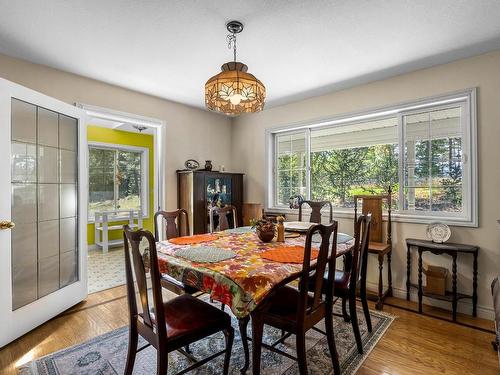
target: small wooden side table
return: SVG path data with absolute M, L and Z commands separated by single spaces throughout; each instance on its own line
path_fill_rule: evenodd
M 457 309 L 458 300 L 466 298 L 472 299 L 473 309 L 472 313 L 473 317 L 477 317 L 477 286 L 478 264 L 477 260 L 480 247 L 472 245 L 447 243 L 436 243 L 427 240 L 413 239 L 406 239 L 407 249 L 407 278 L 406 282 L 407 294 L 407 300 L 410 300 L 410 287 L 417 287 L 418 291 L 419 309 L 419 313 L 422 313 L 422 297 L 425 296 L 431 298 L 447 301 L 452 303 L 452 307 L 453 321 L 456 321 Z M 452 292 L 447 291 L 444 296 L 426 293 L 423 292 L 422 279 L 423 266 L 422 265 L 422 252 L 428 251 L 436 255 L 446 254 L 452 257 Z M 473 292 L 472 296 L 457 292 L 457 257 L 459 253 L 469 254 L 473 255 Z M 410 283 L 411 269 L 411 250 L 412 246 L 416 248 L 418 252 L 418 285 L 414 285 Z

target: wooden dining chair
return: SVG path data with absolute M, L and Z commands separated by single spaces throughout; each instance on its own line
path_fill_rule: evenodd
M 299 209 L 298 220 L 302 222 L 303 210 L 303 205 L 306 204 L 311 208 L 311 214 L 308 222 L 315 223 L 321 223 L 321 211 L 324 206 L 329 206 L 329 222 L 333 222 L 333 207 L 331 201 L 313 201 L 305 200 L 300 202 Z
M 277 223 L 277 219 L 280 215 L 281 216 L 286 220 L 286 214 L 284 213 L 275 212 L 269 211 L 265 211 L 263 208 L 262 211 L 262 219 L 272 221 L 270 222 Z
M 184 209 L 180 209 L 173 211 L 159 211 L 154 214 L 154 226 L 155 240 L 157 243 L 160 239 L 159 235 L 163 222 L 165 223 L 165 235 L 167 240 L 181 236 L 186 236 L 190 234 L 189 227 L 189 219 L 187 211 Z M 162 286 L 167 289 L 178 295 L 186 293 L 193 294 L 200 291 L 199 290 L 191 286 L 185 284 L 166 274 L 162 275 L 161 282 Z M 162 222 L 158 222 L 160 217 L 162 218 Z
M 238 226 L 237 219 L 237 210 L 235 206 L 231 205 L 227 205 L 221 208 L 219 207 L 211 207 L 209 213 L 210 232 L 212 233 L 216 231 L 217 228 L 220 232 L 225 230 L 230 229 L 230 222 L 228 219 L 228 215 L 231 214 L 232 216 L 232 224 L 233 224 L 232 228 L 236 228 Z M 218 217 L 218 225 L 216 222 Z
M 173 238 L 190 235 L 189 220 L 188 212 L 184 209 L 179 209 L 174 211 L 159 211 L 155 213 L 154 218 L 154 228 L 155 240 L 158 242 L 160 238 L 159 234 L 162 227 L 162 223 L 165 222 L 165 236 L 167 240 Z M 162 217 L 162 222 L 159 226 L 158 217 Z
M 185 355 L 196 362 L 178 374 L 190 371 L 223 354 L 225 355 L 223 369 L 223 374 L 228 374 L 229 364 L 234 334 L 229 315 L 210 305 L 188 294 L 181 295 L 165 302 L 162 297 L 161 276 L 159 269 L 155 239 L 151 232 L 143 230 L 133 231 L 125 224 L 124 230 L 125 264 L 127 294 L 130 325 L 129 330 L 129 343 L 125 371 L 126 375 L 132 374 L 137 353 L 149 346 L 153 346 L 157 352 L 157 374 L 166 375 L 168 366 L 168 353 L 176 350 Z M 221 331 L 225 334 L 226 348 L 217 352 L 204 359 L 198 360 L 181 348 Z M 149 260 L 145 262 L 139 248 L 140 243 L 146 237 L 150 253 Z M 150 277 L 153 305 L 150 306 L 147 281 L 148 269 Z M 139 312 L 137 304 L 134 278 L 133 273 L 137 284 L 142 311 Z M 138 340 L 140 334 L 147 344 L 138 349 Z
M 371 215 L 360 215 L 356 222 L 355 231 L 355 242 L 349 257 L 346 257 L 346 263 L 343 270 L 335 270 L 334 283 L 334 297 L 341 298 L 342 302 L 342 315 L 346 322 L 351 322 L 357 346 L 358 352 L 363 355 L 363 348 L 357 315 L 356 302 L 356 298 L 358 290 L 363 309 L 368 331 L 372 332 L 372 327 L 367 298 L 366 285 L 367 271 L 368 249 Z M 346 304 L 349 303 L 349 314 L 347 313 Z M 329 278 L 328 271 L 325 275 L 325 279 Z
M 324 276 L 326 268 L 335 269 L 336 255 L 337 222 L 333 221 L 327 225 L 318 224 L 311 227 L 307 233 L 304 252 L 304 259 L 301 271 L 277 285 L 273 290 L 252 313 L 253 349 L 253 375 L 260 374 L 261 349 L 263 347 L 298 361 L 300 375 L 307 374 L 305 339 L 306 332 L 313 328 L 317 323 L 324 319 L 327 339 L 335 375 L 340 374 L 340 366 L 336 349 L 333 328 L 333 289 L 334 281 L 333 274 L 325 281 Z M 288 333 L 270 346 L 262 343 L 264 325 L 270 325 Z M 296 358 L 280 350 L 276 346 L 292 334 L 296 335 L 296 346 L 297 354 Z M 321 244 L 316 262 L 310 262 L 312 236 L 317 233 L 321 236 Z M 300 279 L 298 289 L 285 285 L 296 279 Z M 314 286 L 312 293 L 309 293 L 309 284 Z M 333 238 L 332 245 L 330 250 L 330 238 Z
M 354 223 L 356 223 L 358 210 L 358 203 L 362 202 L 362 214 L 366 214 L 370 213 L 372 217 L 368 249 L 368 253 L 377 255 L 379 269 L 378 288 L 377 301 L 375 306 L 379 310 L 383 309 L 384 298 L 392 296 L 392 270 L 391 266 L 392 246 L 392 224 L 391 209 L 392 205 L 391 188 L 389 187 L 387 194 L 375 195 L 354 195 Z M 387 258 L 387 277 L 388 283 L 387 288 L 384 292 L 383 285 L 383 268 L 385 255 Z M 383 233 L 383 206 L 385 201 L 387 208 L 387 222 L 385 239 Z

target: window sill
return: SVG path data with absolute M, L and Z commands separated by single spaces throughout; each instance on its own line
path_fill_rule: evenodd
M 395 212 L 393 211 L 391 216 L 392 222 L 396 222 L 418 224 L 423 224 L 427 225 L 431 223 L 438 222 L 453 226 L 468 227 L 477 228 L 478 226 L 477 222 L 472 221 L 457 217 L 435 216 L 427 216 L 406 214 Z M 268 212 L 298 215 L 298 209 L 292 209 L 285 207 L 270 207 L 265 210 Z M 354 211 L 338 210 L 337 212 L 334 208 L 333 215 L 334 219 L 338 218 L 341 219 L 354 219 Z M 327 218 L 329 217 L 328 211 L 324 210 L 322 212 L 322 217 Z M 303 213 L 310 213 L 310 209 L 304 209 Z M 384 221 L 387 221 L 387 214 L 383 214 Z

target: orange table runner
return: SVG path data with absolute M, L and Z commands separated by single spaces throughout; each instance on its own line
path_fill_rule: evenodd
M 272 261 L 283 263 L 295 263 L 302 264 L 304 259 L 304 254 L 305 248 L 302 246 L 280 246 L 264 252 L 261 255 L 261 257 Z M 313 249 L 311 251 L 311 261 L 317 258 L 319 254 L 319 250 Z
M 208 234 L 198 234 L 200 235 L 186 236 L 174 238 L 169 239 L 168 242 L 169 242 L 176 245 L 186 245 L 197 244 L 216 240 L 218 238 L 216 235 Z

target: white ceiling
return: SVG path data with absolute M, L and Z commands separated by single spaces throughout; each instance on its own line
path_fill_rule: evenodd
M 267 87 L 268 107 L 325 93 L 337 89 L 363 83 L 500 48 L 500 0 L 344 0 L 328 1 L 266 0 L 180 0 L 176 1 L 156 0 L 0 0 L 0 52 L 9 55 L 194 106 L 204 107 L 204 82 L 218 72 L 222 63 L 231 60 L 232 54 L 227 48 L 225 23 L 234 18 L 245 23 L 245 29 L 238 39 L 238 56 Z

